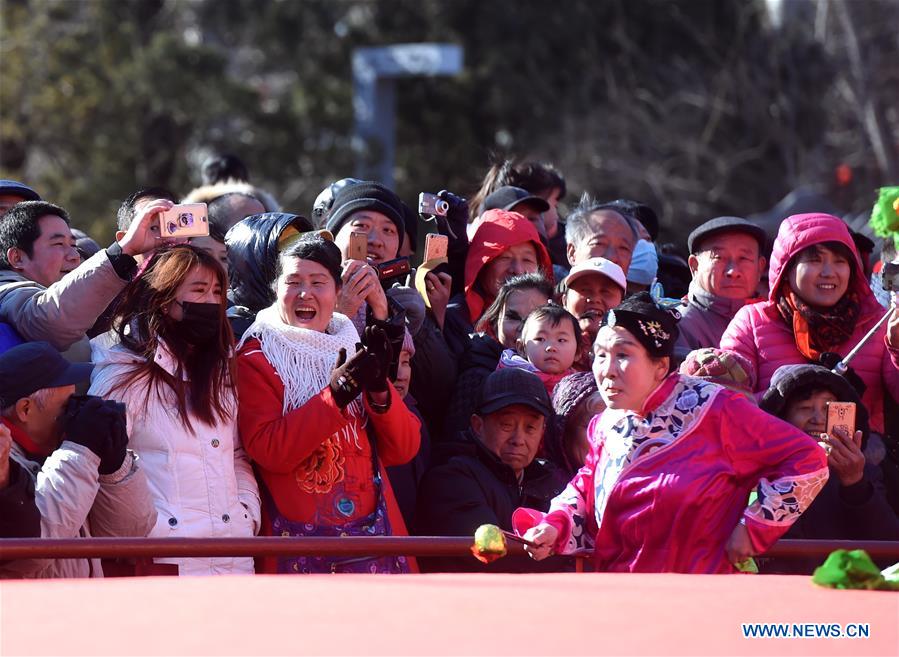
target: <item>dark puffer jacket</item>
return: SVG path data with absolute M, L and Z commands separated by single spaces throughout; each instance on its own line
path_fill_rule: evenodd
M 225 238 L 228 251 L 230 288 L 228 292 L 229 305 L 228 316 L 238 342 L 260 310 L 271 305 L 277 297 L 271 287 L 277 272 L 278 242 L 283 230 L 291 225 L 300 233 L 313 230 L 307 218 L 294 214 L 273 212 L 248 216 L 236 224 L 228 231 Z
M 416 534 L 432 536 L 472 536 L 481 524 L 494 524 L 507 531 L 512 531 L 511 517 L 515 509 L 521 506 L 547 511 L 551 500 L 565 488 L 567 482 L 561 471 L 546 461 L 536 459 L 524 470 L 521 482 L 517 480 L 515 472 L 482 444 L 469 430 L 458 444 L 456 454 L 446 463 L 433 468 L 426 474 L 419 488 L 416 515 Z M 422 571 L 439 572 L 549 572 L 573 569 L 573 561 L 562 557 L 553 557 L 537 563 L 526 556 L 507 556 L 490 564 L 484 564 L 472 557 L 418 559 Z

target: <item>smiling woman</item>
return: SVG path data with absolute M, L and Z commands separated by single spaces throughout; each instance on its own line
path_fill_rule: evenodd
M 388 380 L 388 370 L 392 357 L 390 344 L 382 328 L 368 327 L 361 339 L 349 318 L 335 311 L 341 286 L 341 252 L 334 242 L 309 234 L 281 253 L 274 287 L 278 295 L 274 305 L 260 311 L 239 345 L 240 434 L 250 457 L 255 462 L 262 481 L 264 505 L 264 535 L 306 536 L 375 535 L 405 534 L 405 527 L 382 467 L 407 463 L 418 451 L 421 427 Z M 409 572 L 410 565 L 404 557 L 347 559 L 325 556 L 271 559 L 259 564 L 259 571 L 286 573 L 354 572 Z
M 768 301 L 745 306 L 737 312 L 721 339 L 720 349 L 733 351 L 746 358 L 754 369 L 757 393 L 766 390 L 776 369 L 781 366 L 823 362 L 830 369 L 839 358 L 845 357 L 884 314 L 863 274 L 864 269 L 847 227 L 841 219 L 827 214 L 804 214 L 789 217 L 782 222 L 773 249 L 769 271 L 770 291 Z M 899 390 L 899 336 L 893 336 L 899 312 L 894 310 L 892 323 L 881 326 L 861 348 L 850 366 L 866 387 L 862 400 L 870 410 L 872 430 L 881 434 L 884 429 L 884 395 L 886 389 Z

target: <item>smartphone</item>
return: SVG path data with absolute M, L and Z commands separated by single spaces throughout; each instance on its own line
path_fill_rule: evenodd
M 833 435 L 833 428 L 841 428 L 851 439 L 855 432 L 856 404 L 852 402 L 827 402 L 827 412 L 826 431 L 828 435 Z
M 176 204 L 170 209 L 160 213 L 160 237 L 165 238 L 180 238 L 204 236 L 209 236 L 209 228 L 207 212 L 207 205 L 203 203 Z
M 426 237 L 423 262 L 428 262 L 437 259 L 446 258 L 448 249 L 448 236 L 439 234 L 429 233 Z
M 418 210 L 420 215 L 439 216 L 446 216 L 449 209 L 449 203 L 434 194 L 423 192 L 419 196 L 419 203 Z
M 353 259 L 357 260 L 366 261 L 368 253 L 367 247 L 368 235 L 362 232 L 352 232 L 349 237 L 349 246 L 348 255 L 349 259 Z

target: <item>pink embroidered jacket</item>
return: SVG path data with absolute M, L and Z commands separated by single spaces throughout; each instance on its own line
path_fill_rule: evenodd
M 588 430 L 594 447 L 585 464 L 561 495 L 554 499 L 547 515 L 528 509 L 517 509 L 512 524 L 520 534 L 544 519 L 560 531 L 554 550 L 565 555 L 594 545 L 595 568 L 600 571 L 715 573 L 736 572 L 724 553 L 727 541 L 739 521 L 745 523 L 756 553 L 765 552 L 806 509 L 828 478 L 826 455 L 813 439 L 789 424 L 763 412 L 743 396 L 706 381 L 674 373 L 648 397 L 642 413 L 609 409 L 593 419 Z M 758 499 L 747 507 L 748 495 L 756 487 Z
M 814 244 L 831 241 L 842 243 L 856 256 L 855 271 L 863 270 L 853 241 L 843 221 L 827 214 L 792 215 L 782 223 L 775 241 L 769 269 L 770 294 L 769 300 L 745 306 L 739 310 L 721 338 L 720 349 L 735 351 L 745 357 L 755 370 L 758 394 L 766 390 L 776 369 L 783 365 L 808 363 L 796 346 L 791 326 L 787 325 L 777 309 L 777 294 L 790 260 L 803 249 Z M 899 390 L 899 350 L 890 348 L 886 341 L 886 323 L 862 348 L 850 365 L 867 386 L 862 400 L 870 414 L 871 428 L 879 433 L 884 431 L 883 399 L 885 390 Z M 844 357 L 884 314 L 885 310 L 877 301 L 864 277 L 853 275 L 850 286 L 859 296 L 861 314 L 851 337 L 836 350 Z

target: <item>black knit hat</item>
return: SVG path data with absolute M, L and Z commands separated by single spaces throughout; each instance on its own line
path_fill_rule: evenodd
M 679 332 L 676 324 L 680 318 L 679 312 L 660 308 L 648 292 L 640 292 L 627 298 L 618 306 L 605 314 L 601 325 L 612 327 L 619 326 L 628 330 L 647 350 L 652 357 L 658 358 L 672 355 Z
M 838 401 L 856 403 L 856 429 L 862 431 L 864 444 L 866 443 L 869 431 L 869 415 L 857 391 L 847 379 L 819 365 L 812 364 L 783 365 L 775 371 L 768 388 L 759 403 L 759 407 L 769 413 L 783 419 L 789 404 L 799 392 L 825 388 L 834 394 Z
M 404 215 L 400 198 L 393 192 L 381 184 L 369 181 L 346 185 L 336 193 L 325 227 L 335 235 L 354 212 L 362 210 L 371 210 L 383 214 L 395 224 L 401 245 L 405 231 Z

